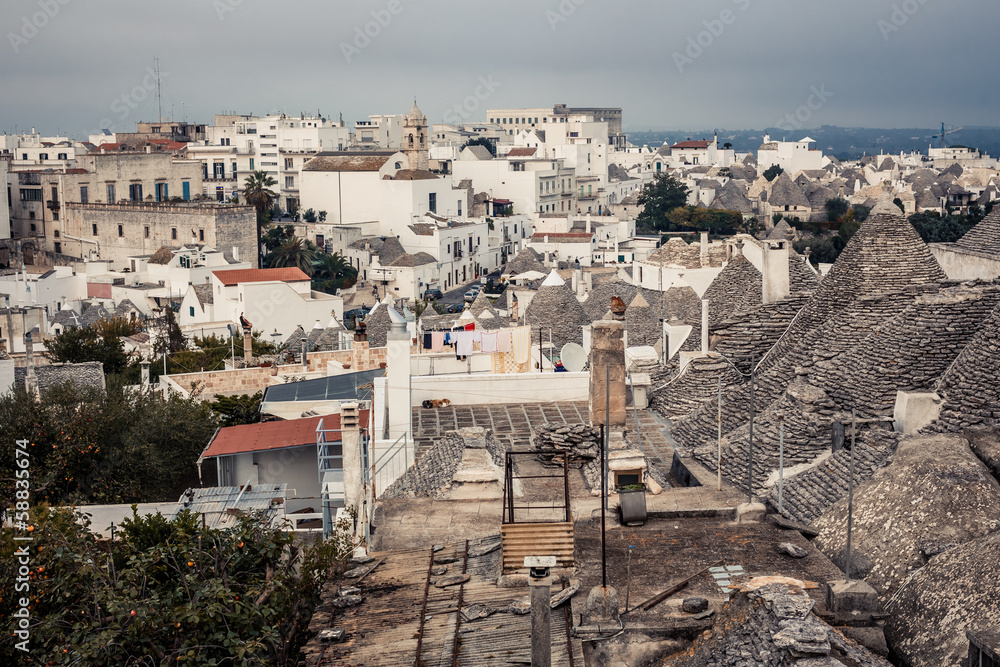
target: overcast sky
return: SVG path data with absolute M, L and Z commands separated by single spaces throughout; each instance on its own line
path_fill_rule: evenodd
M 802 126 L 916 127 L 998 125 L 999 87 L 995 85 L 996 29 L 1000 22 L 1000 2 L 989 0 L 402 0 L 331 2 L 327 0 L 3 0 L 0 19 L 4 35 L 0 65 L 0 132 L 37 128 L 41 133 L 81 136 L 105 124 L 121 131 L 157 117 L 152 64 L 160 59 L 163 117 L 210 123 L 214 113 L 316 112 L 353 122 L 374 114 L 406 113 L 415 98 L 432 123 L 461 117 L 482 121 L 487 107 L 621 106 L 626 130 L 772 127 L 797 112 Z

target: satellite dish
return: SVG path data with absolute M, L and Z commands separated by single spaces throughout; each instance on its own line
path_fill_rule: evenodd
M 560 355 L 563 366 L 570 372 L 578 372 L 582 371 L 587 361 L 587 355 L 583 347 L 576 343 L 571 342 L 565 344 L 561 350 Z

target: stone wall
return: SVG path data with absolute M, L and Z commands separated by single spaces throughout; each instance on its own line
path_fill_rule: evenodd
M 161 378 L 161 384 L 167 384 L 170 388 L 187 394 L 197 390 L 201 390 L 201 398 L 207 400 L 217 395 L 252 394 L 263 390 L 272 385 L 282 383 L 276 376 L 319 372 L 326 373 L 328 361 L 335 361 L 341 364 L 351 364 L 351 371 L 362 371 L 375 369 L 387 361 L 386 348 L 369 348 L 366 342 L 355 341 L 353 350 L 346 350 L 308 353 L 306 368 L 300 363 L 277 366 L 277 374 L 272 375 L 273 367 L 255 367 L 242 369 L 213 371 L 170 375 L 165 379 Z
M 227 259 L 235 261 L 233 247 L 238 249 L 239 261 L 247 261 L 256 266 L 256 245 L 255 212 L 251 206 L 209 205 L 189 203 L 144 202 L 120 204 L 90 204 L 68 203 L 64 206 L 66 218 L 63 224 L 66 233 L 99 243 L 101 258 L 122 266 L 129 256 L 151 254 L 163 246 L 174 249 L 193 242 L 206 244 L 223 252 Z M 83 253 L 95 248 L 94 244 L 65 239 L 63 253 L 76 253 L 83 245 Z M 97 235 L 93 231 L 93 225 L 97 225 Z

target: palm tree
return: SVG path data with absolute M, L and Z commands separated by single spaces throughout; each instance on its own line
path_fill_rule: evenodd
M 290 267 L 298 267 L 308 275 L 313 275 L 313 263 L 317 253 L 308 241 L 304 242 L 301 238 L 294 237 L 282 242 L 280 246 L 267 255 L 267 263 L 269 268 Z
M 313 262 L 314 271 L 312 275 L 315 290 L 330 293 L 335 293 L 337 289 L 353 285 L 357 276 L 357 269 L 350 264 L 345 258 L 338 253 L 333 254 L 317 253 Z
M 270 188 L 278 183 L 263 170 L 256 170 L 246 178 L 243 194 L 245 201 L 256 209 L 257 217 L 257 238 L 258 266 L 262 266 L 261 233 L 265 212 L 272 207 L 277 196 Z

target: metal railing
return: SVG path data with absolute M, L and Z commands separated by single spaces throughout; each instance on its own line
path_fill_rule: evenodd
M 515 517 L 515 511 L 526 511 L 541 509 L 537 506 L 525 505 L 516 508 L 514 503 L 515 489 L 515 480 L 543 479 L 563 479 L 563 485 L 564 505 L 548 505 L 543 509 L 564 510 L 565 518 L 542 520 L 521 520 L 520 523 L 541 523 L 571 521 L 569 490 L 568 453 L 562 453 L 563 465 L 562 474 L 542 475 L 519 475 L 514 472 L 514 457 L 520 455 L 527 455 L 538 456 L 538 451 L 524 451 L 516 452 L 510 451 L 506 453 L 504 472 L 504 481 L 502 519 L 502 524 L 511 524 L 518 523 Z
M 408 493 L 408 484 L 405 475 L 411 463 L 409 455 L 409 433 L 404 433 L 395 440 L 392 445 L 379 456 L 370 466 L 366 466 L 366 483 L 371 484 L 374 498 L 379 499 L 385 497 L 397 497 Z M 403 482 L 391 495 L 386 496 L 387 492 L 396 480 L 402 478 Z

